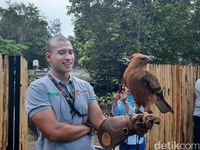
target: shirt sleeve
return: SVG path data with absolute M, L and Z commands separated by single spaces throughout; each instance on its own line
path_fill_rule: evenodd
M 88 96 L 88 101 L 89 103 L 93 102 L 97 102 L 97 97 L 94 91 L 92 86 L 88 83 L 87 82 Z
M 45 109 L 52 108 L 50 102 L 48 98 L 48 93 L 46 87 L 45 89 L 45 85 L 38 81 L 33 82 L 28 88 L 28 91 L 26 101 L 26 109 L 29 116 L 31 117 L 35 114 Z

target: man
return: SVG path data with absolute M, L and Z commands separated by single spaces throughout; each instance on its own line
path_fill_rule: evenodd
M 116 144 L 116 140 L 113 144 L 111 135 L 111 143 L 105 139 L 105 133 L 111 133 L 110 127 L 106 125 L 110 122 L 118 120 L 119 132 L 126 128 L 127 130 L 126 135 L 138 133 L 142 134 L 146 133 L 148 129 L 152 127 L 153 123 L 153 119 L 149 119 L 152 126 L 148 127 L 144 125 L 138 125 L 137 119 L 127 118 L 120 118 L 106 119 L 103 114 L 96 100 L 96 96 L 91 85 L 87 82 L 70 75 L 74 62 L 74 50 L 71 43 L 63 36 L 55 36 L 48 41 L 47 46 L 47 51 L 45 55 L 48 62 L 50 63 L 51 69 L 50 73 L 46 76 L 31 83 L 28 89 L 27 102 L 26 107 L 28 114 L 38 129 L 39 135 L 37 145 L 38 150 L 77 150 L 81 149 L 88 150 L 94 150 L 93 136 L 90 134 L 91 130 L 91 125 L 99 131 L 99 138 L 101 143 L 105 146 L 112 147 Z M 120 137 L 126 136 L 121 133 L 120 133 Z

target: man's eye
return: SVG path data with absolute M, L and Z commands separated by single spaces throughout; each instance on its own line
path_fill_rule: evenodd
M 74 54 L 74 50 L 70 50 L 67 52 L 71 55 Z
M 74 54 L 74 50 L 72 49 L 70 50 L 60 50 L 59 49 L 58 54 L 62 55 L 66 55 L 68 52 L 69 55 L 73 55 Z
M 58 53 L 62 55 L 66 53 L 66 51 L 62 50 L 58 52 Z

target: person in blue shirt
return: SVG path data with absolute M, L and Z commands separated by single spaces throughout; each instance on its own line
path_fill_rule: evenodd
M 126 87 L 124 87 L 124 92 L 123 90 L 119 92 L 115 93 L 114 98 L 114 102 L 112 108 L 112 115 L 117 116 L 123 116 L 127 113 L 134 113 L 134 99 L 132 94 L 130 93 L 128 88 Z M 145 150 L 146 143 L 145 136 L 144 137 L 140 137 L 137 135 L 132 135 L 134 136 L 129 136 L 126 140 L 122 141 L 119 146 L 119 150 L 137 150 L 137 149 L 141 150 Z M 143 112 L 144 110 L 143 108 L 139 109 Z

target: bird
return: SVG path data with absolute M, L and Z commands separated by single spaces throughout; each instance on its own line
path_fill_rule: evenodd
M 135 112 L 137 113 L 141 113 L 139 110 L 140 107 L 143 106 L 145 112 L 149 114 L 153 113 L 150 108 L 153 103 L 155 103 L 161 113 L 165 113 L 169 112 L 173 113 L 173 109 L 172 108 L 165 100 L 161 86 L 156 76 L 146 70 L 148 62 L 149 62 L 151 57 L 141 53 L 135 53 L 131 55 L 131 60 L 128 65 L 123 75 L 123 79 L 125 83 L 125 84 L 130 91 L 134 98 L 135 104 Z

